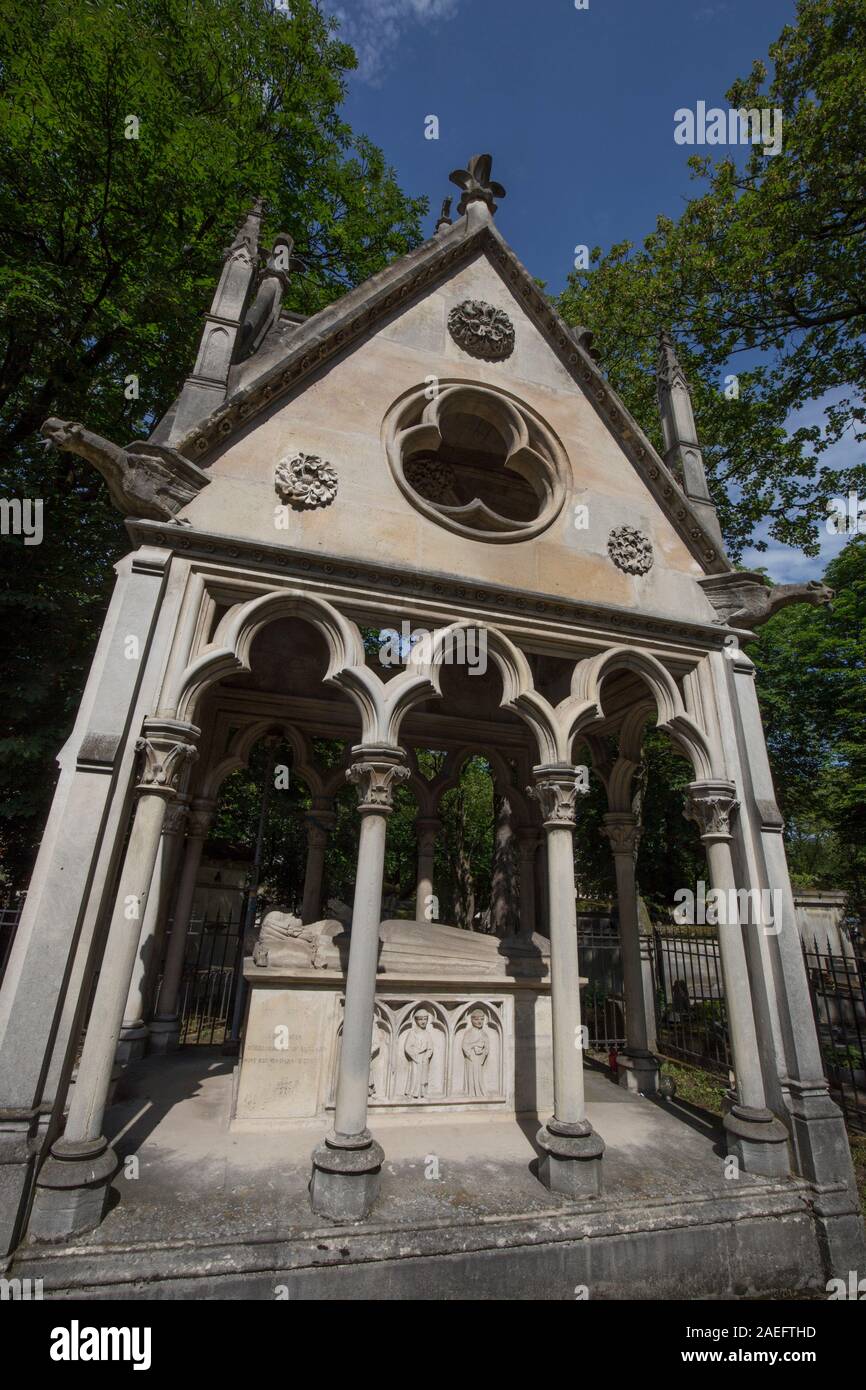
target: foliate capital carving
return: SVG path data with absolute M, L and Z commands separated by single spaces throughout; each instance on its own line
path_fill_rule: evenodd
M 735 784 L 724 781 L 715 781 L 690 784 L 687 792 L 684 813 L 686 818 L 695 821 L 699 828 L 702 839 L 731 839 L 731 819 L 739 804 L 736 798 Z
M 387 747 L 377 747 L 360 745 L 353 749 L 355 759 L 346 772 L 347 780 L 357 786 L 359 799 L 359 809 L 362 813 L 371 812 L 388 815 L 393 806 L 393 793 L 395 786 L 409 778 L 411 770 L 405 764 L 403 750 Z
M 573 829 L 576 819 L 577 769 L 569 764 L 558 764 L 533 768 L 535 783 L 526 789 L 529 796 L 539 804 L 545 828 L 561 826 Z
M 167 806 L 163 823 L 163 835 L 181 835 L 185 829 L 189 810 L 188 802 L 177 800 Z
M 338 485 L 337 473 L 331 464 L 318 457 L 301 452 L 282 460 L 277 466 L 275 473 L 275 487 L 283 503 L 299 509 L 311 509 L 330 505 L 336 497 Z
M 213 820 L 214 812 L 214 805 L 193 805 L 190 812 L 188 824 L 188 834 L 190 838 L 206 838 Z
M 626 573 L 643 575 L 651 569 L 654 559 L 651 541 L 644 533 L 628 525 L 612 529 L 608 539 L 608 552 L 615 565 Z
M 200 732 L 196 726 L 176 721 L 164 721 L 148 720 L 145 724 L 143 734 L 136 742 L 135 749 L 141 758 L 141 769 L 137 787 L 138 792 L 160 792 L 168 796 L 176 794 L 184 768 L 198 756 L 195 744 Z
M 515 342 L 515 332 L 513 323 L 505 311 L 480 300 L 466 300 L 451 309 L 448 319 L 448 328 L 454 341 L 471 356 L 487 360 L 498 361 L 509 357 L 513 351 Z
M 603 817 L 603 834 L 608 838 L 614 855 L 621 854 L 627 854 L 634 855 L 637 851 L 642 833 L 642 827 L 638 824 L 635 816 L 629 813 L 609 813 Z

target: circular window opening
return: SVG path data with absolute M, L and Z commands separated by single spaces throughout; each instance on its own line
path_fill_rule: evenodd
M 523 404 L 501 392 L 469 383 L 443 383 L 433 401 L 422 386 L 397 403 L 386 420 L 386 446 L 392 473 L 407 499 L 432 520 L 459 534 L 490 541 L 510 541 L 530 538 L 549 526 L 564 503 L 566 461 L 564 451 L 538 417 Z

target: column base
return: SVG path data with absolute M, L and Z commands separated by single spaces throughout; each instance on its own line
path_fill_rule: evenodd
M 577 1200 L 598 1196 L 602 1191 L 602 1157 L 605 1147 L 604 1142 L 587 1121 L 575 1124 L 565 1124 L 553 1118 L 537 1132 L 536 1141 L 542 1151 L 538 1169 L 539 1180 L 550 1190 Z
M 119 1167 L 119 1160 L 105 1138 L 75 1143 L 59 1139 L 52 1147 L 50 1155 L 37 1177 L 34 1201 L 29 1224 L 29 1234 L 36 1240 L 57 1241 L 92 1230 L 101 1223 L 106 1210 L 111 1182 Z
M 357 1222 L 366 1218 L 378 1198 L 384 1150 L 365 1130 L 361 1135 L 346 1137 L 331 1134 L 313 1151 L 310 1190 L 311 1206 L 315 1213 L 339 1222 Z
M 165 1054 L 179 1049 L 180 1021 L 178 1017 L 168 1019 L 156 1018 L 149 1025 L 149 1049 L 150 1053 Z
M 792 1121 L 792 1131 L 797 1167 L 800 1174 L 815 1185 L 820 1194 L 813 1205 L 827 1276 L 847 1280 L 850 1270 L 866 1271 L 866 1239 L 845 1123 L 840 1108 L 830 1096 L 825 1079 L 821 1077 L 813 1081 L 788 1081 L 787 1099 Z
M 724 1116 L 723 1122 L 726 1133 L 728 1154 L 736 1158 L 744 1171 L 774 1177 L 787 1177 L 791 1170 L 789 1144 L 790 1136 L 784 1124 L 769 1110 L 742 1106 L 735 1101 Z
M 625 1051 L 617 1055 L 617 1080 L 619 1085 L 634 1093 L 649 1096 L 657 1095 L 659 1076 L 659 1061 L 651 1052 L 633 1052 Z
M 49 1114 L 37 1107 L 27 1110 L 7 1109 L 0 1120 L 0 1260 L 12 1253 L 18 1243 L 26 1216 L 35 1164 L 44 1143 Z
M 122 1065 L 139 1060 L 145 1056 L 148 1050 L 149 1028 L 141 1019 L 136 1021 L 121 1028 L 115 1054 L 116 1061 Z

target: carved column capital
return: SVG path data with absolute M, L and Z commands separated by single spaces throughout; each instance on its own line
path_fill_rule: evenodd
M 736 797 L 736 789 L 734 783 L 722 780 L 689 783 L 684 810 L 685 818 L 695 821 L 699 828 L 702 840 L 709 842 L 731 839 L 731 819 L 739 804 Z
M 215 808 L 215 801 L 196 801 L 191 807 L 188 824 L 188 838 L 196 838 L 204 840 L 206 838 L 213 820 Z
M 540 832 L 534 827 L 519 827 L 516 833 L 518 844 L 519 857 L 528 861 L 534 861 L 540 840 Z
M 612 812 L 604 814 L 602 832 L 609 840 L 614 855 L 621 854 L 635 856 L 642 833 L 642 829 L 633 813 L 627 812 Z
M 572 764 L 550 764 L 533 767 L 534 784 L 526 788 L 528 795 L 539 803 L 545 828 L 558 827 L 573 828 L 576 820 L 577 770 Z
M 395 784 L 409 779 L 410 769 L 405 764 L 405 756 L 402 749 L 387 746 L 357 745 L 352 750 L 353 761 L 346 773 L 347 780 L 358 788 L 359 812 L 389 815 L 393 808 L 393 792 Z
M 168 836 L 172 835 L 181 836 L 185 830 L 190 808 L 187 800 L 179 798 L 167 805 L 163 825 L 163 835 Z
M 442 827 L 442 821 L 437 817 L 417 817 L 415 823 L 416 830 L 419 840 L 423 840 L 428 839 L 432 841 L 436 838 Z
M 326 847 L 330 833 L 336 822 L 336 813 L 333 809 L 333 801 L 332 797 L 314 796 L 311 807 L 305 814 L 305 819 L 307 826 L 308 846 Z
M 173 720 L 145 720 L 142 737 L 136 741 L 135 750 L 141 757 L 141 767 L 136 789 L 140 793 L 155 793 L 172 799 L 178 789 L 184 768 L 198 756 L 195 745 L 201 732 L 195 725 Z

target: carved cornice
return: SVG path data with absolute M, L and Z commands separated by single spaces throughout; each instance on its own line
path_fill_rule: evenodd
M 198 755 L 195 745 L 201 731 L 194 725 L 176 721 L 146 720 L 142 736 L 136 741 L 135 750 L 141 757 L 141 770 L 136 790 L 143 793 L 159 793 L 172 798 L 177 791 L 185 766 L 196 759 Z
M 687 792 L 684 811 L 685 817 L 697 823 L 703 841 L 727 840 L 731 839 L 731 819 L 739 804 L 736 798 L 736 790 L 733 783 L 720 781 L 690 784 Z
M 363 590 L 409 599 L 423 598 L 432 602 L 459 605 L 469 613 L 486 612 L 497 617 L 536 618 L 585 625 L 602 633 L 694 643 L 721 650 L 725 644 L 725 630 L 714 623 L 690 623 L 674 617 L 646 614 L 604 603 L 591 605 L 544 593 L 520 591 L 490 582 L 474 583 L 434 572 L 418 573 L 394 566 L 367 564 L 336 555 L 314 555 L 288 547 L 154 523 L 132 522 L 127 529 L 135 542 L 168 547 L 182 555 L 276 573 L 292 581 L 322 583 L 346 588 L 354 595 Z
M 408 780 L 411 770 L 405 763 L 403 750 L 396 748 L 367 746 L 359 745 L 351 750 L 354 760 L 346 772 L 346 778 L 358 788 L 359 812 L 389 815 L 393 807 L 393 793 L 396 784 Z
M 576 820 L 577 768 L 567 764 L 533 767 L 534 784 L 526 788 L 528 795 L 539 804 L 545 828 L 560 827 L 573 828 Z

